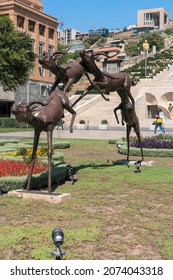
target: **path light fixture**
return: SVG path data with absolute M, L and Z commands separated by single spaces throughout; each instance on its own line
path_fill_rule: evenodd
M 117 144 L 118 152 L 120 155 L 121 151 L 120 153 L 121 145 L 119 144 Z
M 64 234 L 60 227 L 59 229 L 58 227 L 56 228 L 52 231 L 52 239 L 54 243 L 55 247 L 56 245 L 56 250 L 51 252 L 51 255 L 55 257 L 56 260 L 61 260 L 63 257 L 65 253 L 61 249 L 61 245 L 63 244 L 64 240 Z
M 76 182 L 75 175 L 77 171 L 76 172 L 77 167 L 73 165 L 69 164 L 67 166 L 68 170 L 69 178 L 72 184 L 74 184 Z
M 137 173 L 140 173 L 141 172 L 140 168 L 141 166 L 142 160 L 139 160 L 134 163 L 134 164 L 136 168 L 137 169 L 133 172 Z

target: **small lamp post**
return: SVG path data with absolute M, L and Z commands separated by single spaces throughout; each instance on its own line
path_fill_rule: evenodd
M 143 42 L 143 47 L 145 55 L 145 77 L 147 77 L 147 57 L 149 46 L 149 45 L 146 39 L 144 43 Z

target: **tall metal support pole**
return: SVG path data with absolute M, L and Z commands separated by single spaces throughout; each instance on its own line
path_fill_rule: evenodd
M 147 76 L 147 50 L 145 50 L 145 79 Z
M 149 47 L 149 43 L 148 45 L 147 40 L 145 40 L 144 44 L 143 42 L 143 47 L 145 55 L 145 79 L 147 76 L 147 56 Z

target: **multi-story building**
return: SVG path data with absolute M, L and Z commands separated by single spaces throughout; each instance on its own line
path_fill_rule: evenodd
M 72 41 L 76 39 L 76 35 L 81 33 L 75 29 L 69 28 L 67 29 L 65 29 L 61 30 L 61 36 L 62 36 L 64 40 L 64 44 L 66 45 L 70 43 Z
M 100 34 L 98 35 L 103 36 L 108 37 L 109 35 L 109 29 L 105 28 L 98 28 L 100 29 L 95 29 L 89 30 L 89 34 L 90 36 L 94 34 Z
M 43 12 L 43 6 L 41 0 L 0 0 L 0 15 L 8 15 L 14 24 L 16 30 L 23 32 L 24 31 L 30 34 L 31 38 L 31 43 L 35 52 L 37 55 L 41 54 L 45 51 L 51 53 L 57 50 L 57 25 L 58 27 L 57 19 Z M 13 92 L 3 92 L 3 88 L 0 88 L 0 114 L 4 116 L 10 116 L 10 108 L 14 101 L 19 102 L 26 101 L 24 102 L 29 102 L 36 99 L 43 100 L 48 94 L 48 90 L 50 86 L 54 81 L 54 75 L 48 70 L 43 69 L 36 58 L 35 66 L 32 70 L 29 77 L 28 82 L 24 85 L 19 87 Z
M 142 10 L 138 10 L 137 13 L 137 27 L 132 28 L 132 31 L 133 35 L 137 35 L 138 33 L 143 32 L 154 30 L 164 30 L 168 28 L 173 27 L 173 23 L 169 16 L 168 12 L 162 7 L 158 8 L 155 8 Z

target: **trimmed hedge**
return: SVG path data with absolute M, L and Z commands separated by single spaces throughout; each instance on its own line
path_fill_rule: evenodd
M 58 165 L 64 163 L 64 154 L 59 152 L 57 152 L 52 155 L 53 166 Z M 18 157 L 20 156 L 16 157 L 8 156 L 1 156 L 1 153 L 0 155 L 2 159 L 7 159 L 15 161 L 21 160 L 21 161 L 23 160 L 22 156 Z M 46 163 L 48 162 L 48 158 L 47 156 L 43 157 L 39 156 L 40 157 L 36 157 L 40 160 L 41 160 Z
M 69 171 L 67 166 L 64 162 L 64 154 L 59 152 L 54 152 L 52 156 L 52 184 L 58 184 L 64 181 L 69 178 Z M 11 176 L 1 177 L 0 180 L 0 188 L 5 192 L 7 192 L 11 190 L 20 189 L 25 189 L 27 185 L 27 181 L 28 175 L 27 175 L 19 177 L 17 176 Z M 0 141 L 1 150 L 1 154 L 8 152 L 15 151 L 20 148 L 23 147 L 27 148 L 31 148 L 33 144 L 29 142 L 28 141 L 28 140 L 22 142 L 18 140 L 13 139 L 11 140 L 6 140 Z M 36 189 L 41 188 L 47 186 L 48 178 L 48 172 L 42 172 L 44 173 L 37 174 L 33 174 L 32 179 L 33 177 L 32 184 L 32 189 Z M 53 149 L 63 149 L 68 148 L 70 147 L 70 143 L 65 141 L 57 141 L 55 140 L 53 144 Z M 11 159 L 14 161 L 23 160 L 21 155 L 21 157 L 2 156 L 0 155 L 2 159 Z M 48 156 L 44 157 L 38 156 L 38 159 L 41 159 L 43 162 L 48 163 Z M 41 140 L 39 144 L 41 144 L 39 146 L 43 145 L 47 145 L 47 142 Z
M 149 149 L 143 148 L 143 152 L 144 156 L 153 157 L 173 157 L 173 149 Z M 127 155 L 127 143 L 125 142 L 121 139 L 111 139 L 110 141 L 109 139 L 109 144 L 121 145 L 119 149 L 120 153 L 124 155 Z M 129 151 L 129 155 L 134 156 L 141 156 L 141 153 L 140 148 L 138 148 L 130 147 Z
M 26 176 L 17 177 L 13 177 L 9 176 L 0 178 L 0 188 L 5 192 L 18 189 L 26 189 L 28 175 L 24 175 Z M 64 181 L 69 177 L 67 165 L 63 164 L 62 165 L 56 166 L 52 168 L 52 183 L 54 184 L 58 184 Z M 32 186 L 32 190 L 35 190 L 39 188 L 43 188 L 47 186 L 48 178 L 48 173 L 46 172 L 42 172 L 44 173 L 34 174 L 32 177 L 32 183 L 31 181 Z
M 53 141 L 52 146 L 53 149 L 63 149 L 70 148 L 70 142 L 65 141 L 61 141 L 57 140 L 59 141 Z M 44 142 L 40 141 L 39 144 L 39 146 L 47 146 L 47 142 L 43 141 Z M 34 144 L 32 143 L 24 142 L 25 145 L 30 145 L 30 146 Z
M 17 128 L 21 127 L 22 128 L 26 128 L 27 126 L 28 125 L 24 122 L 20 122 L 15 118 L 0 118 L 0 127 L 5 128 L 9 128 L 9 127 L 13 128 Z

